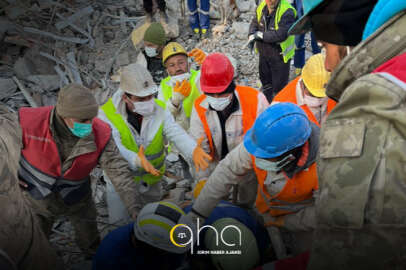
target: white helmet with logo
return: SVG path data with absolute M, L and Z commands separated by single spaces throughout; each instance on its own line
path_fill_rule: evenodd
M 143 207 L 143 208 L 138 215 L 135 223 L 134 224 L 134 231 L 136 238 L 154 247 L 173 253 L 181 254 L 187 252 L 190 248 L 192 243 L 185 246 L 175 245 L 171 240 L 171 231 L 174 226 L 181 224 L 188 226 L 191 230 L 185 229 L 184 225 L 180 228 L 184 230 L 184 236 L 190 239 L 191 236 L 194 241 L 196 234 L 196 226 L 180 207 L 172 203 L 164 201 L 159 202 L 150 203 Z M 175 242 L 181 244 L 179 240 Z M 188 241 L 182 241 L 182 243 L 186 243 Z M 174 236 L 172 237 L 176 238 L 178 237 Z
M 148 70 L 144 67 L 138 64 L 131 64 L 124 67 L 121 72 L 120 79 L 120 89 L 129 94 L 139 97 L 143 97 L 148 96 L 154 94 L 158 92 L 158 88 Z

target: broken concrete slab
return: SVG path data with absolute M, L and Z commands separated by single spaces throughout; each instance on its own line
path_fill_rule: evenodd
M 122 53 L 118 55 L 116 62 L 117 65 L 121 67 L 121 66 L 125 66 L 129 64 L 130 64 L 130 60 L 128 52 L 122 52 Z
M 17 86 L 13 80 L 9 78 L 0 78 L 0 100 L 9 97 L 16 92 L 17 88 Z
M 64 28 L 73 23 L 80 18 L 90 15 L 95 10 L 91 7 L 93 6 L 88 6 L 84 8 L 74 13 L 74 14 L 67 18 L 63 19 L 55 24 L 55 27 L 59 30 L 60 30 Z
M 250 23 L 244 22 L 238 22 L 234 21 L 232 27 L 233 32 L 234 30 L 235 36 L 239 39 L 245 39 L 245 41 L 248 37 Z
M 35 66 L 31 63 L 27 61 L 26 60 L 24 57 L 20 57 L 14 64 L 13 68 L 15 73 L 17 77 L 23 79 L 30 75 L 34 74 L 35 72 Z
M 30 89 L 34 90 L 38 90 L 41 92 L 52 91 L 58 89 L 60 85 L 60 77 L 57 75 L 31 75 L 26 78 L 27 82 L 28 81 L 34 84 L 37 87 L 33 87 Z
M 29 9 L 26 7 L 17 3 L 9 5 L 5 9 L 5 13 L 8 18 L 12 20 L 16 19 L 21 16 L 25 14 Z
M 252 10 L 252 6 L 255 6 L 255 0 L 247 0 L 249 1 L 243 0 L 237 0 L 236 3 L 241 13 L 248 12 L 250 12 Z

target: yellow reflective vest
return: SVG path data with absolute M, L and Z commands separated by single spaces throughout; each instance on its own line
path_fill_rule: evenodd
M 154 167 L 160 171 L 160 176 L 154 176 L 148 173 L 142 168 L 138 168 L 136 172 L 135 181 L 140 181 L 141 179 L 148 184 L 152 185 L 161 180 L 165 170 L 165 163 L 164 165 L 165 157 L 164 145 L 163 128 L 164 124 L 163 122 L 165 118 L 164 113 L 166 107 L 165 102 L 155 99 L 156 104 L 163 108 L 162 117 L 158 117 L 158 120 L 161 121 L 160 126 L 152 141 L 145 149 L 145 156 Z M 119 132 L 123 146 L 130 150 L 138 154 L 139 148 L 130 129 L 120 113 L 118 113 L 111 98 L 101 107 L 107 118 Z
M 191 92 L 188 97 L 186 97 L 183 101 L 182 106 L 183 104 L 183 110 L 187 118 L 191 118 L 190 117 L 194 102 L 200 95 L 199 89 L 198 88 L 196 84 L 196 78 L 198 77 L 199 71 L 197 71 L 192 69 L 190 70 L 191 76 L 189 80 L 189 81 L 191 85 Z M 167 77 L 161 81 L 161 88 L 163 97 L 165 102 L 169 100 L 172 97 L 173 93 L 173 87 L 172 87 L 167 83 L 170 81 L 171 77 L 169 76 Z
M 295 39 L 294 35 L 290 35 L 286 40 L 280 43 L 281 50 L 283 57 L 284 62 L 286 63 L 294 56 L 295 52 Z M 280 0 L 280 2 L 276 11 L 275 20 L 275 30 L 278 30 L 279 27 L 279 23 L 283 15 L 288 9 L 292 9 L 294 13 L 295 18 L 296 16 L 296 11 L 294 7 L 286 0 Z M 258 23 L 260 22 L 262 15 L 263 10 L 266 5 L 266 1 L 265 0 L 260 3 L 256 11 Z

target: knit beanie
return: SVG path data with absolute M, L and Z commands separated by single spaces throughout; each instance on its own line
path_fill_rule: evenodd
M 56 111 L 58 115 L 64 118 L 89 119 L 96 117 L 98 113 L 98 105 L 94 96 L 91 91 L 87 88 L 83 86 L 78 84 L 73 83 L 66 86 L 61 89 L 58 95 L 56 107 Z
M 144 37 L 144 41 L 146 41 L 152 43 L 156 45 L 160 45 L 161 46 L 165 45 L 166 41 L 166 35 L 164 29 L 160 23 L 155 22 L 154 24 L 153 22 L 145 32 Z

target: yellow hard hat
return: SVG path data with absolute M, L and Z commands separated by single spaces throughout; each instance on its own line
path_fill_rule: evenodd
M 330 73 L 325 68 L 324 63 L 325 57 L 321 54 L 315 54 L 308 59 L 303 68 L 302 73 L 302 79 L 306 87 L 313 96 L 318 97 L 326 97 L 325 87 L 330 77 Z
M 171 42 L 167 44 L 163 49 L 162 56 L 163 54 L 163 64 L 165 64 L 166 60 L 170 57 L 174 55 L 181 54 L 185 54 L 183 55 L 188 56 L 186 51 L 184 47 L 178 43 L 176 42 Z

